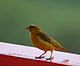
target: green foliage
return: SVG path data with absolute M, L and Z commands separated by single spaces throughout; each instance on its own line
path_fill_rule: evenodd
M 60 40 L 58 41 L 63 41 L 62 43 L 64 47 L 68 49 L 73 52 L 78 53 L 80 53 L 80 24 L 80 1 L 78 0 L 0 0 L 0 41 L 13 43 L 25 45 L 28 45 L 32 46 L 30 42 L 29 34 L 27 30 L 24 28 L 27 27 L 31 24 L 34 24 L 40 26 L 42 30 L 43 31 L 45 32 L 54 38 L 55 36 L 56 38 L 54 39 Z M 28 39 L 27 41 L 27 37 L 28 35 Z M 50 35 L 51 34 L 53 35 Z

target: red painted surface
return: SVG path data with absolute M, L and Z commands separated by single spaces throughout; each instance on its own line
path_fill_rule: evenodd
M 43 61 L 30 59 L 17 57 L 11 56 L 0 54 L 0 66 L 67 66 L 69 65 L 58 64 L 56 63 Z

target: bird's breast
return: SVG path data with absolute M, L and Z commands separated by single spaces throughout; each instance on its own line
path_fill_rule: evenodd
M 47 51 L 55 49 L 54 48 L 51 43 L 50 45 L 49 43 L 42 40 L 41 40 L 39 36 L 31 35 L 31 41 L 34 46 L 42 50 Z

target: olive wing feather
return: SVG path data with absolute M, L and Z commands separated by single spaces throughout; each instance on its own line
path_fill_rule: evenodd
M 52 40 L 51 37 L 48 36 L 48 35 L 42 32 L 36 34 L 43 40 L 49 43 L 49 44 L 51 44 L 57 48 L 60 48 L 60 46 L 57 41 L 55 40 L 54 39 Z M 54 41 L 53 40 L 54 40 Z

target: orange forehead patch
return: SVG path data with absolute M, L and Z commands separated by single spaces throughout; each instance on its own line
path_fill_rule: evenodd
M 35 25 L 29 25 L 32 26 L 37 26 Z

